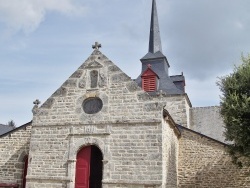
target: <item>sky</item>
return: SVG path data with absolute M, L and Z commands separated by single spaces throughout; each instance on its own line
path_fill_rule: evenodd
M 91 46 L 96 41 L 102 44 L 101 52 L 105 55 L 132 78 L 136 78 L 141 72 L 141 64 L 140 60 L 148 51 L 148 47 L 151 7 L 152 0 L 20 0 L 0 0 L 0 123 L 5 124 L 12 120 L 19 126 L 32 120 L 33 101 L 38 98 L 43 104 L 81 64 L 87 59 L 92 52 Z M 156 0 L 157 4 L 163 52 L 170 64 L 170 74 L 174 75 L 184 73 L 186 81 L 186 90 L 193 107 L 212 106 L 219 105 L 221 94 L 216 83 L 220 77 L 230 74 L 233 70 L 234 65 L 239 65 L 241 61 L 241 55 L 247 55 L 250 51 L 250 0 Z

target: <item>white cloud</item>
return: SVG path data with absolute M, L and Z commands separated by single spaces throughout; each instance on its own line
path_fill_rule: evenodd
M 50 11 L 55 11 L 63 14 L 70 15 L 78 15 L 83 13 L 83 7 L 78 5 L 71 0 L 0 0 L 0 22 L 3 22 L 7 27 L 9 32 L 15 32 L 20 30 L 26 33 L 29 33 L 35 30 L 44 19 L 47 12 Z

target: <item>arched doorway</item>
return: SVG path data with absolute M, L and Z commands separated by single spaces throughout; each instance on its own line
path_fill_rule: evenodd
M 21 187 L 25 188 L 26 186 L 26 178 L 27 174 L 28 162 L 28 155 L 26 155 L 23 159 L 24 166 L 23 171 L 23 180 L 22 184 L 23 186 Z
M 85 147 L 83 147 L 77 154 L 76 167 L 75 184 L 75 188 L 101 188 L 102 186 L 102 174 L 103 166 L 102 162 L 103 158 L 102 154 L 99 148 L 93 145 Z

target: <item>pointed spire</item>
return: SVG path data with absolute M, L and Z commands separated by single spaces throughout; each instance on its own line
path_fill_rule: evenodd
M 166 57 L 162 52 L 160 33 L 158 19 L 156 4 L 156 0 L 152 0 L 151 26 L 150 27 L 149 48 L 149 50 L 147 54 L 142 58 L 141 57 L 142 69 L 141 74 L 137 77 L 136 81 L 140 87 L 143 87 L 143 78 L 142 76 L 146 70 L 152 70 L 159 78 L 157 84 L 155 87 L 158 92 L 162 90 L 164 92 L 168 94 L 184 94 L 185 92 L 184 87 L 185 79 L 184 81 L 184 76 L 174 76 L 170 77 L 168 71 L 170 66 Z M 150 64 L 151 68 L 148 67 L 148 64 Z M 181 83 L 183 83 L 183 87 L 182 85 Z
M 156 1 L 154 0 L 152 1 L 152 5 L 151 22 L 150 30 L 149 45 L 149 52 L 154 53 L 158 52 L 158 51 L 162 52 L 161 40 L 160 36 L 160 32 L 158 20 L 158 16 L 157 12 Z

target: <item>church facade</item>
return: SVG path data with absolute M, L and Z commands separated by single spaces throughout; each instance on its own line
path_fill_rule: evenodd
M 170 76 L 168 73 L 169 65 L 167 58 L 162 53 L 158 20 L 155 0 L 153 0 L 149 46 L 149 52 L 141 59 L 142 70 L 137 79 L 133 80 L 122 71 L 100 51 L 100 44 L 95 43 L 93 52 L 81 66 L 42 104 L 37 99 L 34 103 L 32 122 L 28 123 L 0 136 L 0 188 L 11 184 L 15 187 L 42 188 L 119 188 L 125 187 L 136 188 L 216 187 L 238 187 L 250 187 L 250 169 L 245 167 L 241 169 L 234 165 L 226 151 L 227 146 L 222 140 L 221 135 L 211 135 L 209 132 L 216 123 L 220 124 L 219 119 L 206 121 L 205 115 L 213 113 L 218 114 L 218 107 L 198 108 L 193 108 L 185 91 L 185 79 L 183 75 Z M 205 122 L 210 128 L 200 127 L 200 122 Z

